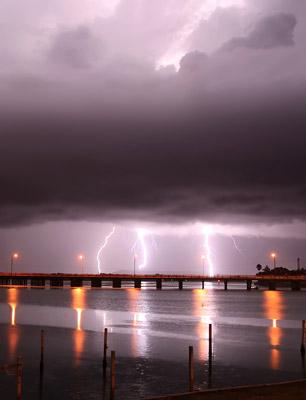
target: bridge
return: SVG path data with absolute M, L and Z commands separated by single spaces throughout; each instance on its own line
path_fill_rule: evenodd
M 150 275 L 116 274 L 77 274 L 51 273 L 0 273 L 0 285 L 5 286 L 15 285 L 35 287 L 36 286 L 53 288 L 67 286 L 67 284 L 71 287 L 82 287 L 86 281 L 93 288 L 102 288 L 104 284 L 110 285 L 114 288 L 121 288 L 122 283 L 130 282 L 134 288 L 141 288 L 143 283 L 148 282 L 153 283 L 157 289 L 161 290 L 164 284 L 171 282 L 177 282 L 177 288 L 182 290 L 185 283 L 190 282 L 194 283 L 197 282 L 201 284 L 203 290 L 206 282 L 217 282 L 223 286 L 224 290 L 228 290 L 228 283 L 245 283 L 246 290 L 251 290 L 254 282 L 266 287 L 270 290 L 275 290 L 279 287 L 290 286 L 292 290 L 299 291 L 302 286 L 306 287 L 306 276 L 302 275 L 287 275 L 283 276 L 273 275 L 218 275 L 214 276 L 198 275 L 164 275 L 158 274 Z

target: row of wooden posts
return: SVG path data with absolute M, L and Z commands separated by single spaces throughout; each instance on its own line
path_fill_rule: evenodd
M 110 385 L 110 400 L 115 400 L 115 351 L 111 351 L 111 362 Z M 193 356 L 193 346 L 189 346 L 189 387 L 190 391 L 193 391 L 194 385 L 194 379 Z M 17 359 L 17 399 L 21 399 L 21 388 L 22 366 L 22 357 L 18 356 Z M 103 370 L 106 371 L 107 363 L 108 334 L 108 330 L 106 327 L 104 330 L 104 340 L 103 363 Z M 45 334 L 44 330 L 41 330 L 41 343 L 40 366 L 40 373 L 43 373 L 44 367 L 44 352 L 45 338 Z M 211 364 L 212 354 L 212 324 L 209 324 L 209 361 Z
M 115 400 L 115 351 L 111 351 L 111 361 L 110 384 L 110 400 Z M 189 390 L 190 392 L 194 391 L 194 377 L 193 354 L 193 346 L 189 346 Z M 22 365 L 22 357 L 18 356 L 17 359 L 17 399 L 21 399 Z M 104 330 L 104 341 L 103 364 L 103 370 L 106 371 L 107 363 L 108 334 L 108 330 L 106 327 Z M 42 373 L 44 369 L 44 356 L 45 334 L 44 330 L 41 330 L 41 344 L 40 367 L 40 372 Z M 302 333 L 301 354 L 305 356 L 306 336 L 306 323 L 304 319 L 302 322 Z M 209 324 L 209 364 L 211 367 L 212 359 L 212 324 Z

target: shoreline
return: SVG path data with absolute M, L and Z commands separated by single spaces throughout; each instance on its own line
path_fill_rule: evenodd
M 298 399 L 302 400 L 306 399 L 306 379 L 299 380 L 279 383 L 263 384 L 247 386 L 243 386 L 230 388 L 216 389 L 192 392 L 155 397 L 146 398 L 141 400 L 170 400 L 174 399 L 187 400 L 199 400 L 203 399 L 208 400 L 274 400 L 285 400 Z

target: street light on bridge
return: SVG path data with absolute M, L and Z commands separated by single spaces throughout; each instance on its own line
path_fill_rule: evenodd
M 205 255 L 203 255 L 201 256 L 202 260 L 202 267 L 203 277 L 204 275 L 204 267 L 205 259 Z
M 272 253 L 271 254 L 272 259 L 273 257 L 274 269 L 275 274 L 276 272 L 276 253 L 274 252 Z
M 139 255 L 135 253 L 134 255 L 133 262 L 134 274 L 134 278 L 135 276 L 136 262 L 136 260 L 138 256 Z
M 79 255 L 79 257 L 77 257 L 81 260 L 82 266 L 82 274 L 84 274 L 84 255 Z
M 19 253 L 13 253 L 11 257 L 11 276 L 13 272 L 13 265 L 14 259 L 17 259 L 19 255 L 17 254 Z

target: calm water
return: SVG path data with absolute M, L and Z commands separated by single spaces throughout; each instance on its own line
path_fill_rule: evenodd
M 17 354 L 23 357 L 22 399 L 109 399 L 109 364 L 105 375 L 102 368 L 103 346 L 103 331 L 106 326 L 109 331 L 109 350 L 116 350 L 116 399 L 135 399 L 188 391 L 188 346 L 194 346 L 195 389 L 202 389 L 297 379 L 304 378 L 304 364 L 300 354 L 301 334 L 301 320 L 306 318 L 306 292 L 277 291 L 213 290 L 168 290 L 104 289 L 94 290 L 83 288 L 67 289 L 0 288 L 0 365 L 16 363 Z M 16 399 L 16 375 L 14 370 L 0 373 L 1 399 Z M 39 373 L 40 349 L 40 330 L 45 329 L 45 369 L 42 378 Z M 210 369 L 208 361 L 208 323 L 213 323 L 213 361 Z

